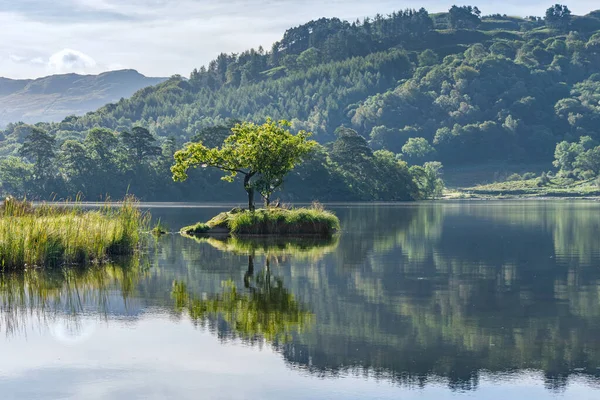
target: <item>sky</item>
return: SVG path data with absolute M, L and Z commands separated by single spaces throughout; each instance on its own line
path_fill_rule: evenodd
M 430 13 L 445 11 L 457 1 L 428 0 L 391 1 L 387 0 L 54 0 L 0 0 L 0 76 L 23 79 L 70 72 L 94 74 L 110 70 L 132 68 L 148 76 L 167 77 L 176 74 L 187 76 L 194 69 L 206 64 L 220 53 L 240 52 L 260 45 L 269 50 L 273 42 L 281 38 L 286 29 L 322 17 L 337 17 L 350 20 L 378 14 L 386 14 L 399 9 L 425 7 Z M 483 14 L 499 13 L 520 16 L 541 15 L 556 0 L 479 0 L 470 4 L 480 7 Z M 567 4 L 574 14 L 585 14 L 600 7 L 598 0 L 571 0 Z

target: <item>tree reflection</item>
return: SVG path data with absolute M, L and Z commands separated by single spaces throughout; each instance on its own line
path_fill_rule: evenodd
M 172 297 L 175 301 L 175 307 L 178 312 L 186 311 L 193 321 L 204 325 L 211 320 L 221 319 L 227 323 L 227 328 L 233 336 L 252 341 L 262 337 L 269 342 L 274 343 L 289 341 L 294 333 L 302 332 L 312 320 L 312 314 L 304 307 L 296 299 L 284 285 L 282 279 L 272 275 L 270 267 L 269 255 L 265 259 L 266 266 L 255 277 L 254 268 L 254 255 L 248 255 L 248 267 L 244 277 L 244 289 L 239 290 L 237 286 L 232 280 L 223 282 L 221 293 L 200 297 L 189 293 L 186 283 L 179 281 L 173 283 Z

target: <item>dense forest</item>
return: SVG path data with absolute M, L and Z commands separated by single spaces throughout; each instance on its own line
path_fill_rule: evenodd
M 407 10 L 351 22 L 326 17 L 288 30 L 267 52 L 262 47 L 237 54 L 221 54 L 207 66 L 193 71 L 188 78 L 177 76 L 81 117 L 68 117 L 60 123 L 11 124 L 0 134 L 0 178 L 3 192 L 34 197 L 66 197 L 81 193 L 89 200 L 108 195 L 118 197 L 129 191 L 149 200 L 237 200 L 239 193 L 219 181 L 219 173 L 197 170 L 187 184 L 172 184 L 169 169 L 174 151 L 190 140 L 218 146 L 236 120 L 262 122 L 268 117 L 291 120 L 293 130 L 309 130 L 321 146 L 286 182 L 283 197 L 288 200 L 406 200 L 438 196 L 441 162 L 445 167 L 474 166 L 496 162 L 546 165 L 551 170 L 558 143 L 578 143 L 581 137 L 600 141 L 600 10 L 584 16 L 573 16 L 566 5 L 551 6 L 544 17 L 521 18 L 504 15 L 483 15 L 477 7 L 453 6 L 447 13 L 429 14 L 425 9 Z M 598 162 L 590 162 L 576 176 L 594 177 L 600 173 L 600 150 Z M 567 165 L 557 160 L 557 167 L 565 169 Z

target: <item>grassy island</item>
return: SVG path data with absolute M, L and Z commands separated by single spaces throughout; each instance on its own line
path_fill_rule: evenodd
M 0 207 L 0 269 L 5 270 L 18 270 L 33 267 L 50 267 L 73 264 L 103 263 L 115 256 L 132 254 L 139 245 L 141 229 L 147 225 L 147 216 L 142 213 L 132 199 L 128 199 L 116 206 L 107 205 L 98 210 L 84 210 L 76 204 L 42 205 L 35 207 L 29 202 L 7 198 Z
M 184 236 L 198 236 L 216 234 L 237 236 L 250 235 L 312 235 L 325 237 L 333 235 L 340 227 L 338 218 L 334 214 L 319 207 L 310 208 L 299 208 L 295 209 L 273 208 L 259 209 L 252 211 L 237 209 L 221 213 L 207 222 L 185 227 L 180 231 Z

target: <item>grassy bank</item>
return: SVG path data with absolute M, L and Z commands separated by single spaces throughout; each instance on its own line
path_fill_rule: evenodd
M 195 236 L 212 233 L 217 234 L 230 234 L 234 236 L 247 235 L 305 235 L 330 236 L 340 229 L 339 219 L 332 213 L 318 206 L 314 206 L 310 208 L 289 209 L 277 208 L 260 209 L 252 212 L 246 210 L 236 209 L 218 215 L 206 223 L 201 223 L 183 228 L 180 233 L 190 236 Z
M 34 208 L 30 203 L 6 199 L 0 209 L 0 268 L 12 270 L 30 267 L 48 267 L 71 264 L 102 263 L 112 256 L 132 254 L 140 242 L 141 229 L 147 227 L 147 217 L 137 208 L 134 200 L 128 199 L 115 206 L 107 205 L 100 209 L 84 211 L 76 205 L 43 205 Z
M 521 198 L 550 197 L 595 197 L 600 196 L 600 189 L 596 180 L 576 181 L 569 179 L 557 177 L 552 177 L 541 183 L 540 178 L 501 182 L 464 188 L 452 192 L 449 197 L 454 198 L 506 198 L 517 197 Z

